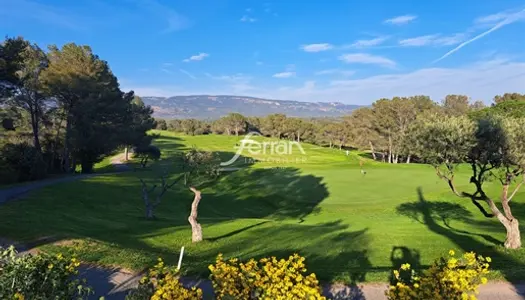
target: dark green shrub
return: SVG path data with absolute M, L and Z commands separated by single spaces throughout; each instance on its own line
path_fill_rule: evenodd
M 41 179 L 47 175 L 47 166 L 41 154 L 32 146 L 24 142 L 23 143 L 15 144 L 9 143 L 4 145 L 0 150 L 0 165 L 9 170 L 13 170 L 8 174 L 6 174 L 9 178 L 0 177 L 1 182 L 17 182 Z

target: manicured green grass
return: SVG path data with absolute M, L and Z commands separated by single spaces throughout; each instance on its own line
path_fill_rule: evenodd
M 353 152 L 347 157 L 343 151 L 303 144 L 305 155 L 294 153 L 290 155 L 245 155 L 267 160 L 252 164 L 237 161 L 236 166 L 246 165 L 243 169 L 225 174 L 215 183 L 202 187 L 203 197 L 199 211 L 199 220 L 203 227 L 205 242 L 191 244 L 191 230 L 187 221 L 193 194 L 181 185 L 176 186 L 164 196 L 162 204 L 156 210 L 157 220 L 145 221 L 138 177 L 154 183 L 158 173 L 175 167 L 169 159 L 177 152 L 195 145 L 200 148 L 219 152 L 223 161 L 230 159 L 236 150 L 232 147 L 243 137 L 212 136 L 182 136 L 162 131 L 162 136 L 154 142 L 163 150 L 163 159 L 147 170 L 91 178 L 87 180 L 48 187 L 30 195 L 24 200 L 12 202 L 0 207 L 0 236 L 26 241 L 45 236 L 55 240 L 76 239 L 81 241 L 74 249 L 83 260 L 108 265 L 117 265 L 137 270 L 150 266 L 161 256 L 170 263 L 176 263 L 180 247 L 186 246 L 183 270 L 189 274 L 207 276 L 207 265 L 213 262 L 218 253 L 243 258 L 267 256 L 282 256 L 297 252 L 306 257 L 308 269 L 325 281 L 340 280 L 347 282 L 386 281 L 393 265 L 408 262 L 415 266 L 427 265 L 450 249 L 458 251 L 474 251 L 493 257 L 494 277 L 514 281 L 525 277 L 525 250 L 507 251 L 498 246 L 505 238 L 504 228 L 497 220 L 484 218 L 468 200 L 456 199 L 428 165 L 386 165 L 366 160 L 366 176 L 360 173 L 358 153 Z M 512 202 L 514 216 L 525 217 L 525 194 L 522 190 Z M 467 171 L 456 176 L 459 188 L 469 188 Z M 45 250 L 64 251 L 64 246 L 44 245 Z M 489 187 L 489 192 L 496 197 L 499 192 L 496 185 Z

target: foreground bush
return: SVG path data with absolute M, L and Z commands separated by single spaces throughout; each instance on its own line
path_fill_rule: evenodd
M 403 264 L 399 270 L 394 270 L 394 275 L 395 279 L 393 284 L 389 289 L 386 294 L 389 299 L 401 300 L 422 299 L 448 300 L 463 299 L 476 299 L 477 289 L 480 284 L 485 284 L 487 281 L 486 275 L 491 261 L 490 257 L 477 256 L 474 252 L 465 253 L 462 257 L 456 257 L 452 249 L 449 253 L 449 257 L 436 260 L 430 268 L 422 272 L 421 276 L 417 276 L 416 272 L 410 268 L 410 264 Z
M 220 253 L 214 265 L 209 266 L 216 299 L 247 299 L 269 299 L 274 300 L 283 299 L 327 299 L 321 295 L 321 289 L 314 273 L 306 275 L 305 259 L 296 254 L 286 259 L 264 258 L 257 261 L 252 259 L 245 263 L 240 262 L 236 258 L 225 261 Z M 178 280 L 179 276 L 178 271 L 172 267 L 166 267 L 160 258 L 159 263 L 151 269 L 147 275 L 141 279 L 139 287 L 128 295 L 126 300 L 143 300 L 150 299 L 155 300 L 166 299 L 170 300 L 181 299 L 202 299 L 203 291 L 194 287 L 190 289 L 184 287 Z
M 217 299 L 326 299 L 321 294 L 321 289 L 314 273 L 306 275 L 305 258 L 295 254 L 287 259 L 278 259 L 274 257 L 268 258 L 263 258 L 258 261 L 252 259 L 245 263 L 240 262 L 236 259 L 224 260 L 221 254 L 217 257 L 215 265 L 210 265 L 211 277 L 215 293 Z
M 182 286 L 178 279 L 179 277 L 178 271 L 174 268 L 165 266 L 163 261 L 160 258 L 158 264 L 149 270 L 148 274 L 142 278 L 137 289 L 128 294 L 126 298 L 128 300 L 144 300 L 148 299 L 155 300 L 165 299 L 172 300 L 187 300 L 202 299 L 202 290 L 195 288 L 187 289 Z
M 59 254 L 55 256 L 46 254 L 17 256 L 16 250 L 12 247 L 5 249 L 0 247 L 0 299 L 29 299 L 33 300 L 54 299 L 87 299 L 92 292 L 90 288 L 86 287 L 84 282 L 74 278 L 78 273 L 77 269 L 81 263 L 75 258 L 66 258 Z

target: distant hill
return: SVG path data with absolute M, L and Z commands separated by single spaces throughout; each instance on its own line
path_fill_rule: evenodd
M 237 96 L 219 95 L 215 96 L 209 95 L 192 95 L 190 96 L 158 97 L 142 97 L 145 104 L 151 105 L 154 110 L 154 117 L 169 119 L 180 118 L 216 119 L 232 112 L 237 112 L 247 116 L 263 116 L 274 113 L 282 113 L 288 116 L 303 117 L 334 117 L 348 114 L 353 110 L 359 107 L 358 105 L 347 105 L 336 102 L 306 102 L 282 100 L 273 100 L 242 96 Z

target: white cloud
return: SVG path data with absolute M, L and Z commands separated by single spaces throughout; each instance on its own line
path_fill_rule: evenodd
M 318 44 L 313 44 L 303 45 L 299 48 L 306 52 L 318 52 L 325 51 L 329 50 L 333 48 L 333 45 L 326 43 L 316 43 Z
M 400 40 L 399 43 L 402 46 L 423 46 L 431 44 L 437 36 L 438 35 L 427 35 L 423 36 L 419 36 L 417 37 Z
M 384 37 L 379 37 L 372 39 L 364 40 L 366 39 L 360 40 L 358 40 L 351 44 L 346 46 L 343 46 L 343 48 L 360 48 L 376 46 L 381 44 L 386 41 L 389 37 L 387 36 L 382 36 Z
M 277 78 L 288 78 L 293 77 L 297 74 L 294 72 L 288 71 L 286 72 L 282 72 L 274 74 L 272 77 Z
M 428 95 L 438 101 L 448 94 L 465 94 L 476 100 L 484 100 L 488 104 L 495 95 L 507 92 L 514 92 L 525 93 L 525 87 L 523 83 L 525 79 L 525 62 L 510 62 L 502 60 L 494 60 L 457 68 L 427 68 L 408 73 L 379 75 L 360 79 L 332 81 L 330 85 L 323 87 L 319 87 L 306 93 L 302 91 L 302 87 L 293 88 L 280 92 L 276 89 L 268 91 L 267 97 L 278 99 L 285 99 L 309 101 L 338 101 L 357 104 L 369 104 L 375 100 L 386 97 L 420 95 Z
M 61 27 L 72 30 L 81 31 L 85 31 L 88 21 L 83 15 L 78 15 L 59 6 L 53 6 L 49 5 L 45 2 L 21 0 L 16 1 L 1 1 L 0 5 L 2 8 L 0 11 L 0 19 L 5 20 L 4 24 L 17 23 L 21 20 L 24 22 L 36 21 L 46 25 L 52 25 Z
M 322 70 L 315 73 L 315 75 L 339 75 L 347 77 L 347 76 L 351 76 L 355 74 L 355 71 L 350 70 L 332 69 L 328 69 L 326 70 Z
M 187 71 L 183 69 L 179 69 L 180 72 L 195 80 L 197 78 L 194 75 Z
M 148 11 L 152 14 L 158 19 L 163 20 L 166 24 L 166 26 L 162 32 L 163 33 L 170 33 L 176 31 L 182 30 L 188 28 L 191 24 L 188 18 L 180 14 L 169 6 L 162 4 L 156 0 L 137 0 L 136 2 L 143 10 Z
M 505 26 L 512 24 L 516 22 L 525 20 L 525 9 L 522 10 L 511 12 L 508 11 L 483 17 L 477 19 L 477 22 L 486 23 L 494 23 L 491 28 L 458 45 L 458 46 L 448 52 L 435 61 L 433 62 L 438 62 L 456 52 L 465 46 L 495 31 Z
M 250 17 L 246 15 L 245 15 L 239 20 L 242 22 L 254 22 L 258 20 L 255 18 Z
M 513 11 L 509 10 L 506 11 L 500 12 L 493 14 L 479 17 L 474 20 L 475 25 L 476 24 L 488 24 L 492 23 L 493 24 L 503 20 L 512 15 Z
M 198 61 L 200 61 L 209 56 L 209 54 L 205 53 L 199 53 L 198 55 L 194 55 L 187 59 L 184 59 L 183 62 Z
M 346 103 L 368 105 L 380 98 L 390 98 L 396 96 L 429 95 L 436 101 L 443 99 L 447 94 L 467 94 L 474 100 L 483 100 L 489 104 L 495 95 L 511 92 L 525 93 L 525 62 L 516 62 L 500 59 L 452 68 L 426 68 L 407 73 L 390 73 L 357 79 L 333 81 L 329 84 L 323 85 L 310 81 L 295 86 L 267 85 L 261 82 L 253 85 L 238 83 L 236 87 L 228 81 L 224 81 L 225 85 L 217 87 L 199 85 L 198 88 L 191 89 L 169 85 L 145 86 L 139 83 L 134 83 L 121 79 L 123 90 L 133 89 L 140 96 L 163 96 L 209 94 L 239 94 L 272 99 L 284 99 L 304 101 L 338 101 Z
M 344 62 L 349 63 L 372 64 L 379 65 L 385 67 L 395 67 L 396 63 L 392 60 L 385 57 L 373 55 L 365 53 L 354 53 L 352 54 L 346 54 L 339 56 L 339 59 Z
M 417 18 L 417 16 L 413 15 L 401 15 L 403 16 L 399 16 L 385 20 L 384 23 L 388 24 L 397 25 L 402 25 L 411 22 Z
M 231 94 L 232 92 L 236 94 L 247 92 L 256 88 L 251 85 L 252 77 L 241 73 L 230 75 L 213 75 L 209 73 L 205 73 L 206 76 L 214 80 L 226 83 L 226 92 L 223 92 L 223 94 Z
M 442 45 L 445 46 L 458 44 L 465 40 L 467 36 L 465 33 L 457 33 L 452 35 L 446 36 L 441 36 L 435 39 L 434 44 L 438 45 Z
M 412 38 L 403 39 L 399 41 L 399 46 L 410 46 L 414 47 L 425 46 L 442 46 L 455 45 L 461 43 L 465 39 L 466 35 L 463 33 L 457 33 L 452 35 L 446 36 L 440 34 L 436 34 L 420 36 Z

